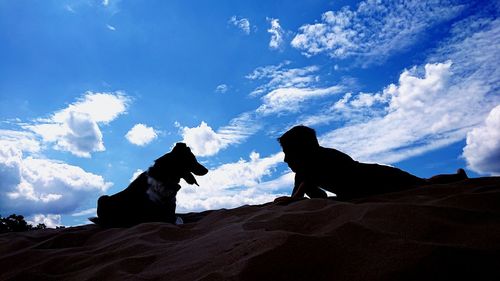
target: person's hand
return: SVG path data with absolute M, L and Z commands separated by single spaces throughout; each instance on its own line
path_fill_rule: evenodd
M 304 198 L 298 198 L 287 196 L 281 196 L 283 197 L 279 197 L 274 200 L 274 204 L 279 205 L 287 205 L 293 202 L 303 199 Z

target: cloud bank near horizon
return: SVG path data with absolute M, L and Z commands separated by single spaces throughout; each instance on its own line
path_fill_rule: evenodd
M 56 226 L 61 224 L 61 215 L 73 212 L 110 188 L 114 183 L 105 180 L 102 176 L 88 172 L 77 166 L 68 164 L 62 161 L 47 158 L 42 153 L 50 147 L 55 150 L 69 152 L 75 156 L 87 158 L 93 153 L 104 150 L 103 138 L 99 125 L 106 125 L 121 115 L 125 113 L 130 100 L 123 92 L 105 93 L 96 93 L 88 91 L 75 102 L 70 104 L 66 108 L 56 111 L 47 118 L 41 118 L 25 123 L 19 123 L 21 130 L 0 130 L 0 212 L 16 212 L 28 216 L 28 220 L 35 224 L 44 223 L 48 226 Z
M 39 214 L 56 214 L 69 213 L 74 211 L 85 202 L 94 198 L 96 194 L 102 194 L 111 187 L 112 183 L 107 181 L 101 176 L 86 172 L 82 168 L 51 159 L 36 158 L 32 156 L 25 156 L 19 148 L 0 139 L 0 210 L 3 214 L 5 211 L 20 213 L 27 216 Z

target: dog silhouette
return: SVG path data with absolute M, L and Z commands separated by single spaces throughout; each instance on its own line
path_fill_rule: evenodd
M 145 222 L 162 222 L 175 223 L 177 218 L 175 215 L 176 201 L 176 195 L 180 188 L 179 182 L 182 177 L 188 184 L 198 184 L 193 174 L 201 176 L 206 174 L 208 170 L 198 162 L 196 158 L 189 148 L 183 143 L 177 143 L 170 152 L 155 160 L 153 165 L 149 169 L 138 176 L 127 188 L 111 196 L 107 195 L 102 196 L 98 199 L 97 206 L 97 213 L 98 217 L 88 218 L 93 222 L 102 226 L 109 227 L 126 227 Z

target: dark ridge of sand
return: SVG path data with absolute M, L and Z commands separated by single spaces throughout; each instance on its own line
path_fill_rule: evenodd
M 187 214 L 183 216 L 187 223 L 180 226 L 162 223 L 147 223 L 124 229 L 105 229 L 95 225 L 88 225 L 63 229 L 51 229 L 20 233 L 0 234 L 0 280 L 311 280 L 500 280 L 500 177 L 470 179 L 459 183 L 427 186 L 403 192 L 381 195 L 352 202 L 340 202 L 330 199 L 302 200 L 286 206 L 268 204 Z

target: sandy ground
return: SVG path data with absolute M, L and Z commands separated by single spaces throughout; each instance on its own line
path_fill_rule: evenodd
M 21 233 L 0 234 L 0 280 L 454 280 L 500 280 L 500 177 L 471 179 L 453 184 L 428 186 L 403 192 L 382 195 L 352 202 L 339 202 L 332 199 L 303 200 L 282 207 L 271 203 L 257 206 L 244 206 L 235 209 L 183 214 L 186 224 L 178 226 L 162 223 L 148 223 L 129 228 L 105 229 L 95 225 L 88 225 L 63 229 L 50 229 Z

